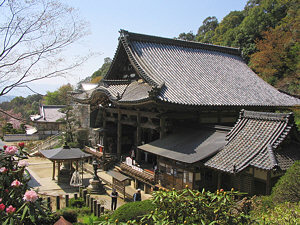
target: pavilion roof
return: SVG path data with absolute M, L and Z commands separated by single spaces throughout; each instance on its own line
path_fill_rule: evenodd
M 262 169 L 269 170 L 279 168 L 284 171 L 291 166 L 296 160 L 300 160 L 300 144 L 296 137 L 293 141 L 292 136 L 297 137 L 297 131 L 294 123 L 292 114 L 280 113 L 252 112 L 254 111 L 242 111 L 239 120 L 227 136 L 227 143 L 222 150 L 205 163 L 206 166 L 226 172 L 232 173 L 239 172 L 248 167 L 251 166 Z M 284 142 L 289 135 L 292 141 L 285 145 Z
M 82 151 L 78 148 L 69 148 L 68 146 L 64 146 L 64 147 L 54 149 L 44 150 L 40 150 L 40 153 L 46 157 L 47 159 L 54 160 L 72 160 L 90 157 L 92 157 L 92 155 L 90 154 L 88 154 Z

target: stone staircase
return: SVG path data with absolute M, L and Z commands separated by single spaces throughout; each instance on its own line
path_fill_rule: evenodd
M 40 150 L 52 149 L 53 148 L 59 144 L 61 141 L 62 143 L 62 133 L 58 133 L 58 134 L 51 136 L 38 144 L 38 145 L 31 149 L 30 154 L 30 156 L 34 156 L 37 155 Z

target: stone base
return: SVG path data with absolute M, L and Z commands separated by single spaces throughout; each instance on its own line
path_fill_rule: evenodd
M 69 183 L 71 178 L 71 171 L 66 169 L 62 169 L 59 174 L 58 179 L 58 183 Z
M 90 185 L 87 188 L 88 192 L 92 194 L 102 194 L 106 193 L 106 190 L 105 190 L 103 185 L 101 181 L 99 180 L 90 179 L 89 181 Z

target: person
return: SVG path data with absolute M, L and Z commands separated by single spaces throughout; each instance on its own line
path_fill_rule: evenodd
M 115 210 L 117 206 L 117 203 L 118 193 L 115 188 L 112 190 L 111 196 L 110 194 L 111 198 L 112 201 L 111 202 L 111 210 Z
M 141 201 L 141 189 L 137 189 L 137 191 L 133 196 L 133 198 L 134 202 L 139 201 Z
M 133 146 L 131 150 L 130 156 L 132 160 L 135 160 L 135 151 Z

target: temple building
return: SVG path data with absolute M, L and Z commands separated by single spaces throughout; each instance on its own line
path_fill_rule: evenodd
M 66 107 L 63 105 L 40 105 L 39 112 L 40 110 L 40 115 L 34 115 L 30 116 L 31 119 L 36 127 L 39 138 L 40 139 L 44 139 L 50 136 L 57 134 L 61 132 L 63 127 L 63 123 L 62 119 L 66 116 L 65 115 L 61 110 Z
M 278 110 L 289 110 L 300 105 L 300 99 L 280 92 L 257 76 L 244 62 L 239 49 L 139 34 L 121 30 L 118 47 L 109 70 L 97 87 L 84 91 L 73 93 L 73 97 L 81 123 L 81 127 L 89 130 L 91 147 L 88 151 L 92 153 L 94 148 L 95 156 L 100 157 L 105 165 L 110 165 L 107 159 L 116 159 L 116 168 L 122 173 L 132 178 L 133 186 L 143 188 L 146 192 L 158 187 L 181 189 L 187 185 L 195 189 L 205 188 L 210 190 L 235 187 L 250 194 L 261 193 L 270 193 L 270 189 L 278 177 L 296 160 L 300 159 L 300 141 L 292 114 L 273 113 Z

